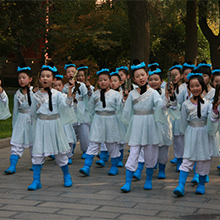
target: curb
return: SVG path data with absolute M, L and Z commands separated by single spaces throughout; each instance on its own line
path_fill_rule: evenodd
M 11 137 L 8 138 L 0 139 L 0 149 L 7 147 L 11 146 L 10 145 L 10 143 Z

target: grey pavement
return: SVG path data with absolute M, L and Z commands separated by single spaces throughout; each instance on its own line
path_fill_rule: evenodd
M 178 184 L 178 174 L 175 170 L 175 167 L 168 162 L 166 170 L 166 180 L 161 180 L 157 179 L 158 170 L 155 171 L 153 177 L 153 189 L 148 191 L 143 189 L 146 175 L 144 170 L 142 174 L 142 180 L 132 182 L 132 188 L 130 193 L 121 193 L 120 189 L 123 185 L 125 181 L 125 168 L 119 168 L 119 174 L 116 176 L 108 176 L 107 174 L 110 168 L 110 163 L 109 161 L 103 169 L 94 164 L 97 158 L 94 159 L 89 178 L 82 176 L 78 171 L 82 167 L 84 162 L 81 158 L 81 154 L 78 143 L 73 158 L 73 164 L 69 166 L 70 171 L 74 183 L 72 187 L 66 189 L 63 185 L 62 171 L 56 164 L 54 160 L 47 158 L 42 169 L 41 180 L 43 188 L 36 191 L 28 191 L 27 188 L 32 182 L 32 172 L 28 170 L 31 166 L 29 151 L 30 150 L 26 149 L 23 156 L 19 160 L 16 173 L 12 175 L 4 175 L 4 171 L 9 165 L 10 147 L 0 148 L 0 219 L 68 219 L 77 220 L 110 219 L 130 220 L 153 219 L 220 219 L 220 179 L 219 172 L 215 167 L 220 164 L 220 158 L 214 158 L 213 161 L 210 176 L 210 181 L 206 186 L 206 195 L 195 195 L 196 186 L 189 183 L 194 173 L 190 173 L 185 188 L 186 193 L 184 197 L 176 197 L 172 192 Z M 124 164 L 128 156 L 128 147 L 127 146 L 125 151 Z M 172 148 L 171 146 L 169 159 L 172 159 Z

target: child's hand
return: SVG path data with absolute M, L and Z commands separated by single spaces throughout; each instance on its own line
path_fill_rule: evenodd
M 170 90 L 169 92 L 167 87 L 169 86 L 166 84 L 165 92 L 165 95 L 167 99 L 172 96 L 173 96 L 174 91 L 174 87 L 172 82 L 170 82 Z
M 219 104 L 220 106 L 220 101 L 219 99 L 217 103 L 214 103 L 213 101 L 213 110 L 217 110 L 218 106 Z
M 69 85 L 74 85 L 71 87 L 75 86 L 75 80 L 71 78 L 69 80 Z
M 127 90 L 123 91 L 123 100 L 126 101 L 128 97 L 129 93 L 129 92 L 130 91 Z
M 89 81 L 87 80 L 85 84 L 88 90 L 91 90 L 90 84 L 91 85 Z
M 38 84 L 37 86 L 33 88 L 33 92 L 36 93 L 39 89 Z

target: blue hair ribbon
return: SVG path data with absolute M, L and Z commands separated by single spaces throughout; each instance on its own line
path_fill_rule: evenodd
M 201 73 L 196 73 L 190 72 L 187 76 L 188 81 L 190 78 L 190 77 L 195 76 L 201 76 L 202 78 L 203 74 Z
M 176 68 L 182 70 L 182 65 L 175 65 L 173 66 L 169 69 L 170 71 Z
M 18 66 L 17 71 L 19 72 L 27 70 L 31 71 L 30 70 L 32 69 L 28 66 L 29 67 L 22 67 L 22 68 Z
M 151 63 L 153 64 L 148 64 L 148 68 L 150 68 L 152 66 L 158 66 L 159 68 L 159 64 L 157 63 Z
M 129 70 L 127 66 L 122 66 L 117 68 L 116 67 L 116 71 L 124 70 L 128 71 Z
M 74 64 L 65 64 L 64 69 L 65 70 L 69 67 L 76 67 L 76 65 Z
M 47 69 L 48 69 L 53 72 L 57 72 L 58 71 L 56 67 L 54 67 L 56 66 L 52 67 L 48 65 L 43 65 L 42 68 L 42 70 Z
M 101 69 L 101 70 L 96 72 L 96 75 L 98 75 L 104 72 L 109 72 L 109 69 L 105 68 L 107 69 Z
M 220 73 L 220 69 L 214 69 L 212 72 L 212 74 L 216 73 Z
M 55 75 L 55 78 L 59 78 L 63 79 L 63 75 Z
M 137 65 L 134 65 L 134 63 L 131 67 L 132 72 L 134 70 L 140 69 L 146 67 L 146 64 L 143 62 Z
M 78 71 L 84 69 L 88 69 L 88 66 L 81 66 L 83 67 L 78 67 L 77 69 Z
M 194 69 L 195 67 L 195 65 L 193 64 L 184 63 L 183 66 L 183 67 L 192 68 Z
M 197 66 L 197 69 L 201 67 L 207 67 L 211 68 L 213 66 L 211 64 L 201 63 Z
M 111 76 L 117 74 L 118 74 L 120 73 L 116 70 L 115 72 L 111 72 L 110 75 Z
M 149 76 L 153 75 L 154 74 L 160 74 L 161 73 L 161 69 L 157 68 L 159 69 L 153 70 L 155 71 L 150 71 L 148 72 Z

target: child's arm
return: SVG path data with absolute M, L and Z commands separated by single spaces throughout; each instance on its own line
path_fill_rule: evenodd
M 13 128 L 17 119 L 18 113 L 19 113 L 18 110 L 18 106 L 19 108 L 18 104 L 18 100 L 16 95 L 15 93 L 14 98 L 13 112 L 12 121 L 12 128 Z

